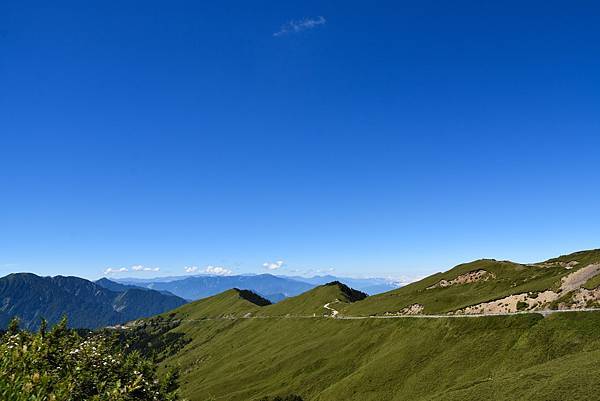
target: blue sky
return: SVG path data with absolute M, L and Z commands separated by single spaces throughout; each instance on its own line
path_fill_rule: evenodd
M 107 268 L 129 270 L 112 276 L 157 276 L 203 272 L 210 265 L 215 272 L 305 274 L 330 271 L 340 275 L 412 278 L 442 270 L 460 262 L 485 257 L 531 262 L 582 249 L 600 247 L 599 177 L 600 160 L 600 8 L 594 1 L 482 1 L 289 1 L 237 1 L 53 2 L 8 0 L 0 3 L 0 276 L 17 270 L 98 278 Z

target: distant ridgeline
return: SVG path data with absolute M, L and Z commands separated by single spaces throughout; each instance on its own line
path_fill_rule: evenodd
M 340 281 L 367 294 L 372 295 L 392 290 L 397 288 L 401 285 L 392 280 L 380 278 L 342 278 L 330 276 L 299 277 L 277 276 L 269 274 L 262 274 L 258 275 L 236 275 L 226 276 L 200 275 L 185 277 L 173 277 L 150 279 L 117 279 L 119 283 L 169 292 L 188 300 L 196 300 L 212 296 L 233 288 L 249 289 L 274 303 L 303 293 L 317 286 L 336 281 Z
M 176 308 L 186 303 L 184 299 L 171 294 L 135 287 L 125 286 L 105 280 L 94 282 L 75 277 L 42 277 L 28 273 L 16 273 L 0 278 L 0 328 L 5 328 L 13 317 L 19 317 L 22 327 L 28 329 L 37 329 L 42 318 L 46 319 L 51 326 L 59 321 L 67 315 L 70 327 L 81 328 L 95 328 L 123 323 L 131 320 L 154 315 Z
M 306 278 L 297 277 L 291 278 L 266 274 L 258 275 L 177 277 L 164 279 L 134 280 L 123 280 L 119 282 L 103 278 L 94 282 L 75 277 L 42 277 L 29 273 L 16 273 L 0 278 L 0 296 L 3 301 L 0 307 L 0 329 L 5 328 L 11 318 L 15 316 L 21 318 L 21 327 L 28 329 L 36 329 L 41 318 L 47 319 L 50 324 L 57 323 L 65 314 L 68 318 L 69 326 L 79 328 L 95 328 L 123 323 L 128 321 L 161 313 L 183 305 L 186 301 L 204 298 L 235 288 L 249 290 L 274 303 L 310 290 L 323 281 L 333 277 L 329 276 Z M 348 279 L 366 288 L 370 288 L 374 291 L 397 288 L 396 284 L 380 279 Z

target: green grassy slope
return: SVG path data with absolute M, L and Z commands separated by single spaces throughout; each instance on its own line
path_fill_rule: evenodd
M 281 318 L 277 319 L 248 319 L 182 323 L 175 331 L 184 333 L 192 341 L 163 364 L 181 366 L 183 394 L 192 401 L 217 400 L 251 400 L 267 395 L 298 393 L 306 400 L 332 401 L 343 400 L 369 401 L 402 400 L 596 400 L 600 376 L 600 313 L 554 314 L 546 318 L 536 315 L 443 319 L 380 319 L 354 320 Z
M 389 312 L 397 312 L 405 307 L 415 303 L 424 305 L 423 314 L 433 314 L 444 313 L 487 301 L 499 299 L 514 294 L 529 292 L 540 292 L 546 290 L 556 291 L 560 287 L 561 278 L 587 265 L 600 262 L 600 250 L 578 252 L 570 255 L 565 255 L 542 263 L 525 265 L 508 261 L 498 261 L 491 259 L 484 259 L 459 265 L 444 273 L 437 273 L 422 280 L 389 292 L 372 296 L 362 301 L 346 306 L 339 311 L 347 315 L 377 315 Z M 473 283 L 456 285 L 444 288 L 426 289 L 443 279 L 451 280 L 462 274 L 479 270 L 484 270 L 496 276 L 487 280 Z M 565 269 L 564 264 L 572 261 L 580 262 L 571 269 Z M 600 285 L 600 275 L 594 278 Z M 590 281 L 586 286 L 596 284 L 596 281 Z
M 591 290 L 597 288 L 599 285 L 600 287 L 600 275 L 590 278 L 583 286 L 585 288 Z
M 579 262 L 579 264 L 584 265 L 600 263 L 600 249 L 596 249 L 594 250 L 589 250 L 581 251 L 570 254 L 560 256 L 556 258 L 549 259 L 544 263 L 561 263 L 559 262 L 567 263 L 573 261 Z
M 322 286 L 274 305 L 258 306 L 237 289 L 186 305 L 155 321 L 150 343 L 162 349 L 161 367 L 180 366 L 183 395 L 191 401 L 223 400 L 246 401 L 274 395 L 299 394 L 307 401 L 494 400 L 600 400 L 600 312 L 578 312 L 554 314 L 545 318 L 537 314 L 506 316 L 420 319 L 410 318 L 346 320 L 321 316 L 331 314 L 322 305 L 338 300 L 330 305 L 348 316 L 381 314 L 396 311 L 415 303 L 424 304 L 424 313 L 441 313 L 512 294 L 559 288 L 561 278 L 599 260 L 600 251 L 587 251 L 531 265 L 491 260 L 481 260 L 460 265 L 447 272 L 437 274 L 395 291 L 366 298 L 339 283 Z M 482 269 L 491 274 L 487 280 L 441 288 L 426 289 L 443 279 L 449 281 L 461 275 Z M 204 319 L 231 316 L 254 318 L 238 319 Z
M 283 316 L 287 315 L 300 316 L 321 316 L 325 314 L 330 315 L 331 311 L 324 308 L 324 304 L 331 303 L 331 306 L 337 309 L 344 305 L 364 299 L 367 295 L 359 291 L 353 289 L 339 282 L 332 282 L 315 288 L 298 296 L 289 298 L 275 304 L 263 308 L 256 314 L 264 316 Z
M 459 265 L 444 273 L 439 273 L 396 290 L 373 296 L 361 302 L 351 305 L 343 309 L 342 313 L 352 315 L 382 314 L 386 312 L 395 312 L 409 305 L 416 303 L 424 305 L 424 314 L 444 313 L 478 303 L 500 298 L 513 294 L 532 291 L 542 291 L 546 289 L 557 287 L 561 277 L 570 272 L 562 267 L 542 267 L 523 265 L 510 262 L 490 260 L 479 260 L 474 262 Z M 462 274 L 481 269 L 494 274 L 495 278 L 475 283 L 456 285 L 444 288 L 426 289 L 443 279 L 451 280 Z
M 193 302 L 187 304 L 170 312 L 160 315 L 165 316 L 175 314 L 178 319 L 201 319 L 223 317 L 241 317 L 249 313 L 254 313 L 264 306 L 270 304 L 269 301 L 249 291 L 234 288 L 217 295 Z

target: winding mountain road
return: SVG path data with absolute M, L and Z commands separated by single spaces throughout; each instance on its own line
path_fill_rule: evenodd
M 336 318 L 338 315 L 339 313 L 340 312 L 330 307 L 330 306 L 332 303 L 341 302 L 338 300 L 335 300 L 322 306 L 324 308 L 331 311 L 331 317 L 332 317 Z

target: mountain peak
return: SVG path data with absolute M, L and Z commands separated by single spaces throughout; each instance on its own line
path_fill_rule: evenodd
M 185 300 L 171 295 L 166 296 L 155 291 L 144 290 L 136 291 L 132 290 L 116 291 L 104 287 L 100 284 L 111 281 L 96 283 L 81 278 L 69 276 L 42 277 L 29 273 L 17 273 L 0 278 L 0 298 L 5 303 L 0 311 L 0 327 L 4 327 L 13 316 L 18 316 L 22 322 L 22 326 L 28 329 L 37 329 L 42 316 L 51 324 L 57 323 L 64 315 L 68 316 L 70 327 L 93 328 L 125 322 L 142 317 L 149 316 L 169 310 L 184 304 Z
M 288 298 L 261 310 L 260 313 L 264 315 L 279 316 L 289 315 L 302 316 L 319 316 L 330 313 L 325 305 L 333 303 L 349 304 L 366 298 L 367 294 L 357 290 L 353 289 L 339 281 L 333 281 L 314 288 L 304 293 L 297 296 Z
M 261 306 L 265 306 L 273 304 L 268 300 L 257 294 L 249 290 L 234 288 L 233 290 L 237 292 L 239 296 L 239 297 L 256 305 Z
M 368 296 L 367 294 L 352 288 L 337 280 L 324 284 L 324 287 L 336 286 L 340 291 L 341 294 L 344 299 L 343 301 L 352 303 L 364 299 Z

